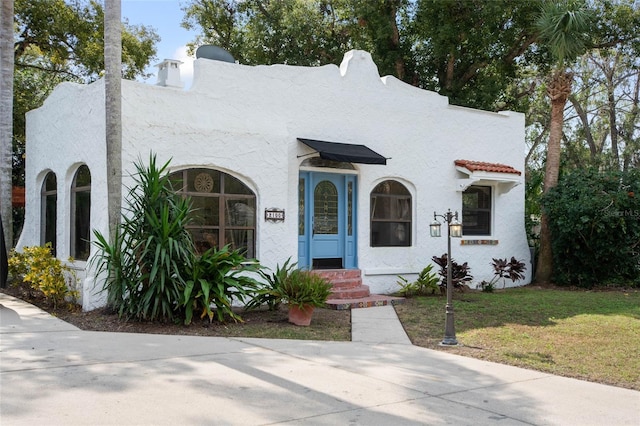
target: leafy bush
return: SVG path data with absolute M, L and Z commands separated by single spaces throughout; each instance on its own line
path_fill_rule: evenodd
M 526 269 L 525 263 L 512 257 L 510 261 L 506 259 L 499 259 L 493 258 L 493 262 L 491 264 L 494 270 L 494 276 L 491 281 L 488 282 L 484 281 L 480 284 L 483 292 L 491 292 L 495 289 L 495 285 L 501 277 L 503 280 L 503 288 L 505 287 L 507 278 L 514 282 L 525 278 L 524 273 Z
M 554 276 L 556 283 L 563 285 L 576 285 L 582 287 L 589 287 L 619 282 L 640 284 L 640 170 L 635 169 L 624 172 L 600 172 L 594 169 L 575 170 L 561 178 L 557 187 L 553 188 L 543 199 L 543 207 L 549 218 L 554 259 Z
M 169 161 L 159 168 L 156 163 L 156 156 L 151 154 L 148 168 L 139 161 L 136 165 L 135 186 L 129 190 L 126 200 L 128 204 L 120 226 L 114 233 L 113 243 L 98 232 L 94 232 L 99 253 L 94 259 L 99 273 L 107 273 L 104 288 L 107 293 L 107 303 L 122 316 L 144 320 L 155 320 L 168 321 L 173 320 L 186 283 L 185 273 L 190 267 L 195 249 L 190 235 L 186 228 L 192 210 L 190 200 L 174 194 L 167 172 Z
M 244 302 L 247 297 L 253 299 L 259 285 L 253 278 L 247 275 L 248 272 L 256 272 L 260 266 L 250 262 L 243 264 L 246 260 L 239 250 L 233 250 L 227 245 L 221 249 L 211 248 L 201 255 L 193 258 L 188 273 L 190 277 L 187 281 L 179 304 L 185 309 L 185 324 L 191 324 L 194 312 L 200 312 L 200 318 L 208 317 L 212 322 L 214 313 L 211 308 L 215 305 L 215 313 L 218 321 L 223 322 L 227 316 L 236 321 L 242 321 L 241 317 L 233 311 L 233 299 Z
M 71 281 L 74 276 L 73 271 L 52 255 L 52 250 L 51 243 L 48 243 L 43 246 L 39 246 L 25 247 L 22 253 L 12 250 L 10 257 L 8 261 L 9 273 L 14 277 L 21 277 L 22 281 L 29 284 L 31 289 L 42 294 L 45 298 L 49 300 L 56 306 L 67 299 L 75 300 L 77 297 L 77 291 L 69 289 L 65 275 L 65 272 Z
M 309 271 L 296 269 L 290 272 L 284 281 L 277 293 L 287 304 L 296 306 L 300 308 L 307 306 L 320 307 L 324 306 L 330 294 L 332 286 L 325 278 L 313 273 Z
M 169 161 L 159 167 L 156 162 L 156 157 L 152 153 L 147 168 L 139 161 L 136 165 L 135 186 L 129 190 L 126 200 L 128 205 L 111 243 L 100 232 L 95 232 L 98 254 L 93 261 L 97 263 L 98 273 L 104 273 L 106 278 L 103 290 L 107 292 L 107 304 L 121 316 L 150 321 L 175 321 L 182 320 L 187 324 L 191 323 L 194 313 L 213 321 L 214 315 L 222 323 L 228 316 L 237 321 L 243 320 L 232 309 L 232 302 L 253 298 L 257 289 L 257 282 L 246 273 L 259 270 L 259 266 L 250 262 L 244 266 L 246 259 L 239 250 L 231 250 L 228 245 L 220 249 L 213 248 L 200 255 L 196 251 L 190 234 L 186 228 L 194 211 L 190 199 L 175 194 L 167 172 Z
M 452 284 L 454 288 L 461 289 L 465 286 L 467 282 L 471 281 L 473 277 L 470 273 L 470 268 L 467 263 L 459 264 L 452 258 Z M 445 291 L 447 284 L 447 260 L 448 256 L 445 252 L 441 257 L 433 256 L 432 259 L 440 268 L 438 273 L 441 278 L 440 284 L 441 291 Z
M 420 272 L 416 281 L 410 282 L 405 278 L 401 276 L 398 277 L 399 281 L 396 283 L 402 288 L 397 292 L 401 295 L 407 297 L 434 294 L 439 289 L 438 282 L 440 280 L 435 272 L 433 272 L 433 265 L 429 264 Z
M 282 302 L 281 287 L 291 272 L 296 267 L 297 262 L 291 263 L 291 257 L 281 266 L 277 265 L 275 271 L 270 273 L 263 269 L 259 269 L 259 275 L 265 282 L 261 285 L 252 299 L 247 305 L 245 309 L 254 309 L 266 304 L 271 312 L 277 310 Z

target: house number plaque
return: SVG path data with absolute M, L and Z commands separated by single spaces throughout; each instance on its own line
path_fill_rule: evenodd
M 277 222 L 281 222 L 285 220 L 285 211 L 284 209 L 272 208 L 269 208 L 265 209 L 265 220 L 270 221 Z

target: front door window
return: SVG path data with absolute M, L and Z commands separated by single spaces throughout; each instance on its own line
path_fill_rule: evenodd
M 331 182 L 326 180 L 317 184 L 314 193 L 314 215 L 315 219 L 314 226 L 314 234 L 337 234 L 339 225 L 338 221 L 338 191 L 335 185 Z

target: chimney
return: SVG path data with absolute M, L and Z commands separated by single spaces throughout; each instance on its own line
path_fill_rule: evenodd
M 169 59 L 165 59 L 164 61 L 156 65 L 159 68 L 158 73 L 158 79 L 156 85 L 166 87 L 183 88 L 183 83 L 180 78 L 180 65 L 184 63 L 178 60 Z

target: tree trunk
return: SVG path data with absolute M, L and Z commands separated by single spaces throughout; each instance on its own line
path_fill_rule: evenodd
M 13 0 L 2 0 L 2 5 L 0 11 L 0 218 L 4 225 L 4 246 L 8 251 L 13 245 L 12 196 L 12 152 L 13 130 L 13 89 L 14 67 L 14 5 Z
M 547 192 L 552 188 L 556 186 L 558 182 L 561 154 L 561 143 L 563 131 L 564 109 L 571 90 L 572 74 L 563 70 L 558 70 L 552 76 L 547 91 L 549 97 L 551 101 L 551 115 L 549 139 L 547 149 L 546 163 L 543 194 Z M 538 258 L 535 281 L 542 283 L 550 282 L 553 274 L 553 256 L 551 242 L 551 234 L 549 226 L 549 219 L 543 210 L 541 222 L 540 248 Z
M 613 166 L 614 166 L 617 171 L 621 169 L 618 144 L 618 127 L 616 113 L 617 106 L 616 108 L 615 88 L 613 79 L 614 77 L 614 70 L 612 69 L 606 74 L 607 82 L 607 98 L 609 118 L 610 135 Z
M 635 83 L 632 96 L 632 106 L 629 112 L 625 115 L 623 123 L 623 134 L 625 145 L 625 149 L 623 153 L 623 171 L 627 171 L 632 163 L 639 165 L 640 154 L 640 150 L 636 149 L 638 147 L 638 142 L 633 137 L 635 124 L 637 120 L 640 110 L 640 72 L 636 72 L 635 79 Z
M 121 42 L 122 38 L 121 9 L 121 0 L 106 0 L 105 5 L 104 39 L 105 45 L 104 51 L 105 61 L 105 100 L 106 122 L 106 141 L 108 200 L 108 214 L 110 240 L 113 244 L 116 230 L 120 222 L 122 198 L 122 140 L 121 105 L 121 60 L 122 51 Z
M 389 41 L 392 49 L 395 53 L 396 57 L 394 65 L 397 78 L 404 81 L 405 75 L 405 62 L 402 56 L 400 41 L 400 34 L 397 23 L 397 19 L 398 9 L 401 2 L 393 1 L 389 3 L 389 21 L 392 31 L 391 37 Z
M 569 100 L 573 106 L 582 124 L 585 134 L 584 136 L 590 151 L 590 161 L 592 165 L 596 164 L 597 160 L 598 152 L 591 130 L 591 126 L 589 122 L 589 118 L 587 113 L 582 106 L 576 97 L 572 95 L 569 98 Z

